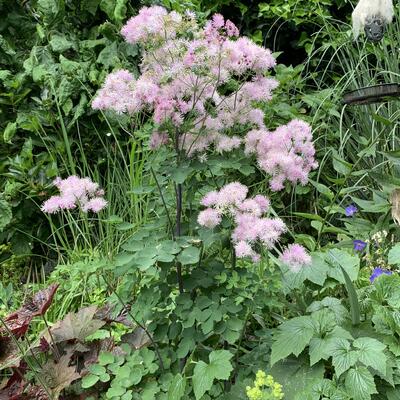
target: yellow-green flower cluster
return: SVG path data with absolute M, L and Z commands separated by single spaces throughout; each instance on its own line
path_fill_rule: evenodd
M 270 375 L 266 375 L 264 371 L 259 370 L 256 375 L 256 378 L 254 382 L 254 387 L 246 386 L 246 392 L 249 400 L 279 400 L 283 399 L 284 395 L 282 391 L 282 385 L 274 381 L 273 377 Z

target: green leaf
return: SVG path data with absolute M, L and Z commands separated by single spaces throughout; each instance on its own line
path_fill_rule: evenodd
M 346 371 L 356 363 L 358 359 L 358 355 L 357 351 L 351 350 L 350 347 L 350 343 L 348 340 L 340 338 L 334 338 L 330 343 L 328 351 L 332 357 L 332 363 L 335 368 L 335 372 L 338 378 Z
M 374 379 L 372 375 L 366 367 L 359 367 L 351 368 L 346 375 L 345 384 L 346 388 L 348 392 L 351 396 L 353 400 L 364 400 L 371 399 L 371 394 L 378 393 L 375 386 Z
M 198 263 L 198 262 L 200 258 L 200 249 L 196 247 L 192 246 L 188 246 L 190 247 L 185 248 L 178 256 L 177 258 L 180 263 L 184 265 L 193 264 Z
M 285 322 L 279 327 L 279 331 L 276 335 L 275 340 L 272 346 L 271 359 L 271 365 L 274 365 L 278 361 L 283 359 L 292 353 L 296 356 L 299 356 L 300 354 L 310 342 L 311 339 L 314 333 L 314 327 L 312 319 L 307 316 L 300 316 L 302 317 L 297 317 Z
M 353 326 L 359 325 L 360 321 L 360 308 L 357 293 L 353 284 L 349 276 L 342 266 L 341 265 L 341 269 L 345 279 L 346 288 L 348 293 L 350 305 L 352 321 Z
M 9 143 L 11 143 L 11 141 L 15 134 L 17 130 L 17 126 L 16 122 L 9 122 L 4 130 L 3 137 L 4 142 Z
M 291 288 L 300 288 L 304 281 L 308 280 L 322 287 L 327 277 L 327 274 L 330 267 L 325 261 L 325 253 L 312 253 L 312 263 L 310 267 L 304 268 L 297 272 L 290 271 L 290 268 L 285 268 L 281 266 L 282 270 L 284 270 L 284 280 L 287 285 Z
M 119 63 L 118 51 L 117 42 L 112 42 L 112 43 L 106 46 L 99 54 L 96 62 L 101 64 L 106 68 L 108 68 L 115 65 Z
M 388 254 L 388 263 L 393 265 L 394 264 L 400 264 L 400 243 L 395 244 L 390 250 Z
M 385 377 L 387 373 L 387 358 L 383 351 L 387 347 L 382 343 L 374 338 L 366 337 L 362 337 L 357 339 L 353 342 L 353 346 L 358 349 L 358 357 L 359 361 L 363 363 L 367 367 L 371 367 L 379 372 Z
M 82 378 L 81 385 L 83 389 L 86 389 L 91 387 L 95 385 L 99 380 L 99 376 L 90 374 L 88 374 Z
M 95 375 L 102 375 L 106 373 L 106 369 L 102 366 L 98 364 L 93 364 L 88 367 L 89 372 L 90 372 Z
M 233 356 L 228 350 L 215 350 L 209 356 L 209 365 L 202 361 L 199 361 L 194 368 L 194 373 L 192 379 L 194 392 L 196 400 L 201 399 L 204 394 L 212 387 L 214 379 L 226 380 L 228 379 L 233 368 L 230 361 Z
M 369 201 L 361 199 L 355 197 L 351 197 L 354 202 L 360 207 L 360 209 L 366 212 L 375 213 L 381 213 L 389 211 L 390 205 L 387 201 L 379 203 L 375 201 Z
M 110 364 L 112 364 L 114 361 L 114 356 L 112 353 L 106 352 L 101 352 L 98 359 L 99 364 L 104 366 Z
M 58 34 L 53 34 L 49 43 L 51 47 L 54 52 L 62 53 L 65 51 L 74 47 L 74 43 L 69 40 L 63 35 Z
M 184 396 L 186 385 L 186 380 L 181 374 L 177 374 L 173 379 L 170 384 L 168 391 L 168 395 L 167 400 L 179 400 Z
M 335 249 L 330 249 L 326 255 L 325 259 L 331 267 L 328 271 L 328 275 L 335 279 L 341 283 L 345 284 L 346 282 L 341 267 L 345 270 L 351 280 L 351 281 L 355 281 L 358 277 L 360 260 L 359 260 L 358 256 L 349 254 L 347 251 L 343 250 Z
M 11 222 L 12 218 L 12 212 L 10 204 L 3 198 L 0 195 L 0 232 L 2 232 L 7 225 Z
M 285 394 L 285 399 L 292 400 L 306 400 L 306 397 L 302 394 L 305 393 L 310 394 L 313 386 L 320 382 L 323 377 L 325 368 L 323 363 L 319 363 L 311 367 L 309 366 L 307 357 L 302 357 L 296 358 L 290 358 L 280 361 L 271 368 L 269 372 L 274 378 L 278 382 L 283 385 L 283 391 Z M 319 400 L 319 396 L 315 398 Z

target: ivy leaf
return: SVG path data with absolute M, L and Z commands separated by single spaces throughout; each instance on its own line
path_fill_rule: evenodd
M 171 382 L 169 387 L 167 400 L 180 400 L 183 396 L 185 392 L 186 384 L 186 380 L 181 374 L 177 374 L 173 379 Z
M 341 338 L 336 338 L 331 341 L 328 352 L 332 355 L 332 363 L 335 368 L 335 372 L 338 378 L 346 371 L 356 363 L 358 359 L 358 355 L 357 351 L 351 350 L 350 347 L 350 343 L 348 340 Z
M 387 358 L 383 351 L 387 347 L 382 343 L 374 338 L 366 337 L 362 337 L 357 339 L 353 342 L 353 346 L 358 349 L 358 358 L 365 366 L 370 367 L 380 372 L 385 377 L 387 373 Z
M 353 400 L 364 400 L 371 399 L 371 394 L 378 393 L 375 386 L 374 379 L 372 375 L 366 367 L 359 367 L 351 368 L 346 375 L 345 384 L 346 388 L 348 392 L 351 396 Z
M 228 350 L 215 350 L 209 356 L 209 364 L 199 360 L 194 369 L 194 374 L 192 378 L 195 397 L 198 400 L 212 387 L 214 379 L 228 380 L 228 379 L 233 368 L 230 361 L 233 355 Z
M 314 333 L 314 327 L 312 319 L 307 316 L 303 316 L 295 318 L 283 323 L 279 328 L 279 332 L 275 336 L 276 339 L 272 346 L 271 359 L 271 366 L 283 359 L 292 353 L 297 357 L 302 352 L 309 343 Z

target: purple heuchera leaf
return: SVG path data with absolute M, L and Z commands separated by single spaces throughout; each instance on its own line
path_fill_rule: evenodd
M 361 252 L 366 248 L 367 244 L 367 243 L 361 240 L 353 240 L 353 246 L 355 251 L 357 251 Z
M 345 208 L 345 215 L 348 217 L 352 217 L 356 212 L 357 214 L 358 210 L 356 206 L 352 204 Z
M 392 271 L 381 269 L 383 268 L 377 267 L 373 270 L 373 271 L 370 277 L 370 282 L 372 283 L 378 277 L 383 274 L 390 275 L 392 275 Z

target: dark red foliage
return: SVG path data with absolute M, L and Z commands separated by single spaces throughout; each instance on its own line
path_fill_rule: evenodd
M 44 315 L 51 303 L 59 284 L 53 284 L 47 288 L 36 293 L 31 300 L 27 301 L 21 308 L 8 316 L 4 320 L 6 327 L 1 327 L 0 332 L 0 342 L 4 337 L 8 337 L 11 332 L 16 338 L 18 338 L 24 335 L 28 329 L 30 322 L 35 316 Z
M 50 345 L 46 338 L 42 337 L 41 336 L 40 341 L 39 348 L 41 352 L 46 352 L 50 349 Z

